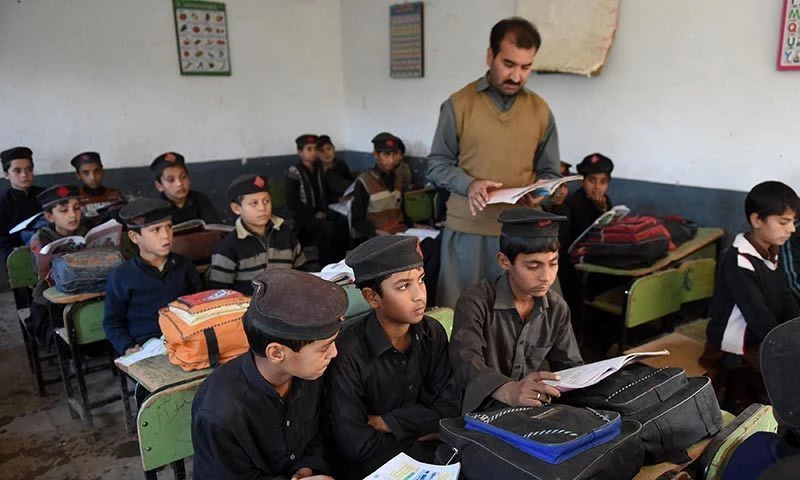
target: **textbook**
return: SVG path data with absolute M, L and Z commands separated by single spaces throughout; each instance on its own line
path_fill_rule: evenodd
M 457 480 L 460 472 L 460 463 L 456 463 L 448 465 L 434 465 L 420 462 L 401 452 L 377 470 L 363 479 L 366 480 Z
M 355 279 L 353 270 L 346 264 L 344 259 L 336 263 L 328 264 L 319 272 L 311 272 L 311 274 L 330 282 L 341 284 L 349 283 L 353 283 Z
M 613 374 L 629 364 L 644 358 L 667 355 L 671 353 L 667 350 L 647 352 L 637 352 L 589 364 L 571 368 L 553 373 L 560 376 L 561 380 L 557 381 L 551 380 L 543 380 L 549 385 L 554 387 L 563 392 L 588 387 L 597 383 Z
M 395 235 L 410 236 L 415 236 L 421 241 L 427 238 L 436 239 L 440 235 L 440 230 L 431 228 L 409 228 L 404 231 L 399 232 Z
M 488 204 L 496 204 L 500 203 L 515 204 L 524 196 L 532 191 L 538 194 L 548 196 L 552 195 L 559 187 L 565 183 L 573 181 L 578 181 L 583 179 L 583 175 L 573 175 L 556 179 L 540 180 L 530 185 L 524 187 L 499 189 L 490 191 Z
M 37 220 L 44 215 L 40 212 L 24 220 L 12 228 L 8 233 L 13 234 L 26 229 L 30 228 L 35 229 L 38 223 Z
M 88 231 L 85 236 L 68 236 L 49 243 L 42 248 L 39 253 L 41 255 L 64 253 L 84 248 L 91 248 L 106 247 L 119 249 L 121 241 L 122 229 L 122 225 L 113 218 L 104 223 L 96 226 Z
M 193 233 L 191 232 L 206 230 L 210 231 L 231 232 L 235 230 L 235 226 L 217 223 L 207 224 L 201 219 L 194 219 L 173 225 L 173 233 L 176 234 Z
M 121 356 L 115 360 L 116 364 L 128 367 L 132 364 L 151 357 L 168 354 L 163 336 L 157 338 L 152 338 L 148 340 L 141 346 L 141 350 L 130 354 Z
M 630 209 L 624 205 L 618 205 L 605 212 L 599 217 L 575 239 L 568 249 L 568 253 L 571 253 L 578 243 L 586 237 L 592 229 L 598 226 L 604 226 L 614 222 L 618 221 L 626 216 L 630 213 Z

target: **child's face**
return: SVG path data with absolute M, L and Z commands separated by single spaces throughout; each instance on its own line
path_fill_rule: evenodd
M 751 218 L 754 234 L 761 242 L 771 245 L 780 246 L 787 242 L 795 231 L 796 212 L 788 208 L 786 211 L 779 215 L 768 215 L 765 219 L 761 219 L 756 213 L 752 214 Z
M 376 160 L 378 166 L 381 171 L 386 172 L 390 172 L 396 168 L 399 164 L 401 157 L 399 151 L 387 152 L 382 152 L 375 151 L 373 154 Z
M 80 225 L 81 215 L 81 207 L 79 199 L 71 199 L 67 201 L 56 205 L 52 208 L 52 212 L 44 212 L 45 219 L 54 225 L 56 231 L 62 235 L 70 235 L 76 231 Z
M 564 203 L 568 194 L 569 190 L 567 184 L 562 184 L 556 191 L 553 195 L 553 204 L 560 205 Z
M 498 253 L 498 260 L 502 269 L 507 271 L 512 288 L 518 294 L 535 297 L 544 297 L 557 278 L 559 253 L 555 252 L 541 252 L 530 254 L 518 254 L 512 264 L 504 253 Z
M 324 340 L 318 340 L 304 346 L 296 353 L 288 347 L 282 346 L 285 357 L 284 364 L 286 371 L 295 377 L 310 381 L 320 378 L 324 373 L 331 361 L 338 353 L 335 343 L 338 332 L 334 335 Z
M 28 159 L 16 159 L 11 161 L 8 170 L 4 174 L 5 178 L 9 180 L 12 188 L 20 190 L 27 190 L 32 185 L 34 176 L 33 171 L 33 163 Z
M 315 144 L 306 144 L 302 149 L 298 149 L 298 155 L 301 159 L 303 163 L 309 165 L 313 163 L 317 158 L 317 152 Z
M 318 152 L 318 157 L 324 164 L 328 165 L 332 163 L 335 157 L 335 148 L 330 144 L 326 144 L 319 148 L 317 152 Z
M 171 251 L 173 235 L 172 228 L 172 220 L 166 220 L 162 222 L 142 228 L 140 233 L 129 231 L 129 235 L 131 239 L 138 247 L 141 255 L 145 256 L 166 257 Z
M 181 202 L 185 201 L 191 186 L 191 181 L 186 169 L 180 166 L 171 166 L 164 169 L 159 181 L 154 182 L 158 191 L 164 193 L 167 198 L 173 202 Z
M 381 282 L 382 295 L 378 296 L 376 292 L 368 291 L 365 297 L 369 304 L 376 309 L 380 309 L 383 317 L 397 323 L 408 324 L 417 324 L 422 320 L 425 310 L 427 299 L 426 286 L 424 282 L 425 274 L 424 268 L 420 267 L 414 269 L 392 274 Z
M 233 201 L 230 206 L 235 215 L 241 216 L 244 223 L 253 227 L 262 227 L 267 225 L 270 219 L 272 212 L 271 197 L 269 192 L 259 192 L 245 195 L 244 195 L 241 201 L 241 206 Z
M 77 177 L 86 188 L 96 189 L 101 187 L 104 173 L 102 166 L 96 163 L 88 163 L 81 166 L 76 174 Z
M 608 190 L 610 179 L 609 175 L 604 173 L 587 174 L 582 181 L 582 185 L 589 198 L 598 202 L 602 202 Z

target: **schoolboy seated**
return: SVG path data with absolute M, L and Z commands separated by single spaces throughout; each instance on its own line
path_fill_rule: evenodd
M 614 165 L 611 159 L 599 153 L 595 153 L 585 157 L 576 167 L 578 173 L 584 176 L 580 188 L 567 197 L 566 204 L 570 214 L 570 244 L 601 215 L 612 208 L 613 204 L 607 193 Z
M 788 285 L 796 300 L 800 303 L 800 230 L 800 222 L 796 222 L 795 227 L 796 231 L 789 240 L 780 248 L 780 257 L 783 268 L 787 275 Z
M 63 320 L 61 314 L 63 307 L 57 308 L 51 312 L 50 303 L 44 298 L 43 293 L 50 285 L 48 278 L 51 268 L 52 255 L 41 255 L 41 249 L 52 242 L 68 236 L 77 235 L 83 235 L 87 232 L 87 228 L 81 224 L 81 217 L 80 192 L 77 186 L 55 185 L 45 190 L 36 197 L 42 205 L 42 213 L 48 225 L 39 229 L 31 239 L 31 250 L 35 255 L 37 271 L 39 281 L 33 291 L 33 302 L 31 306 L 31 314 L 27 323 L 28 330 L 38 339 L 41 345 L 48 345 L 52 334 L 51 321 L 51 313 L 54 315 L 52 326 L 59 327 L 63 325 Z
M 4 260 L 14 248 L 25 245 L 30 239 L 36 230 L 29 230 L 25 232 L 9 233 L 13 228 L 21 222 L 40 212 L 42 208 L 36 197 L 43 192 L 44 188 L 33 185 L 34 175 L 34 165 L 32 157 L 32 151 L 26 147 L 15 147 L 0 152 L 0 160 L 5 178 L 9 181 L 10 187 L 0 197 L 0 254 Z
M 559 224 L 565 218 L 530 208 L 518 207 L 500 213 L 498 220 L 502 225 L 497 261 L 504 273 L 494 279 L 485 279 L 462 294 L 456 305 L 450 345 L 450 353 L 456 385 L 464 391 L 463 412 L 487 410 L 504 405 L 517 406 L 540 406 L 559 396 L 559 391 L 543 382 L 559 379 L 553 372 L 583 364 L 570 321 L 570 312 L 564 300 L 550 290 L 558 274 L 559 248 L 558 236 Z
M 395 137 L 398 143 L 399 155 L 400 156 L 396 170 L 398 174 L 403 179 L 404 191 L 413 188 L 413 173 L 408 163 L 406 155 L 406 147 L 401 138 Z
M 248 295 L 252 294 L 252 281 L 260 272 L 278 269 L 304 269 L 306 258 L 299 243 L 290 229 L 286 227 L 282 218 L 272 215 L 272 206 L 267 177 L 255 175 L 243 175 L 234 180 L 227 189 L 227 197 L 230 201 L 230 208 L 238 217 L 235 224 L 236 229 L 228 234 L 215 248 L 211 258 L 211 265 L 209 273 L 209 287 L 214 288 L 228 288 L 237 290 Z
M 169 202 L 171 206 L 172 223 L 176 225 L 190 220 L 201 219 L 207 224 L 220 223 L 220 217 L 208 196 L 200 192 L 191 190 L 191 179 L 183 155 L 173 152 L 167 152 L 160 155 L 151 163 L 150 168 L 155 176 L 155 187 L 161 194 L 161 198 Z
M 317 137 L 316 146 L 318 158 L 323 168 L 327 191 L 326 200 L 327 204 L 337 203 L 344 197 L 344 193 L 353 182 L 354 178 L 346 163 L 337 157 L 335 148 L 329 136 L 327 135 L 321 135 Z
M 356 284 L 373 310 L 369 316 L 344 330 L 337 341 L 339 354 L 332 364 L 328 380 L 328 390 L 332 430 L 342 457 L 343 478 L 362 479 L 401 451 L 424 462 L 431 462 L 439 442 L 435 440 L 440 418 L 459 416 L 460 395 L 452 381 L 446 331 L 437 320 L 424 315 L 426 302 L 423 262 L 414 237 L 388 236 L 373 238 L 360 245 L 347 255 L 346 262 L 354 271 Z
M 711 306 L 711 318 L 707 327 L 707 346 L 702 363 L 708 366 L 717 391 L 728 388 L 723 407 L 737 412 L 754 402 L 766 402 L 765 392 L 760 374 L 760 344 L 768 332 L 777 325 L 800 316 L 800 308 L 788 286 L 786 274 L 780 265 L 779 250 L 795 231 L 795 224 L 800 207 L 800 200 L 793 189 L 781 182 L 770 181 L 757 184 L 745 197 L 745 212 L 751 231 L 736 235 L 732 246 L 721 255 Z M 739 368 L 738 372 L 729 378 L 726 372 Z M 743 385 L 746 375 L 750 377 L 747 385 Z
M 106 187 L 102 184 L 104 172 L 100 154 L 91 151 L 78 154 L 70 162 L 76 171 L 76 177 L 81 183 L 80 192 L 84 223 L 91 226 L 101 223 L 103 219 L 100 211 L 106 207 L 127 201 L 125 197 L 119 190 Z
M 254 292 L 249 308 L 243 319 L 243 326 L 250 348 L 249 352 L 215 369 L 198 390 L 192 404 L 192 441 L 194 452 L 194 480 L 259 479 L 328 479 L 331 472 L 320 433 L 322 376 L 337 352 L 336 340 L 347 305 L 347 296 L 341 287 L 306 273 L 293 270 L 274 270 L 260 274 L 254 281 Z
M 158 320 L 158 310 L 179 297 L 203 290 L 202 280 L 191 261 L 170 251 L 172 243 L 171 205 L 164 200 L 142 197 L 124 206 L 120 211 L 120 218 L 128 229 L 128 237 L 138 248 L 138 255 L 122 264 L 110 273 L 106 283 L 104 317 L 104 329 L 107 337 L 119 354 L 127 354 L 138 351 L 147 340 L 161 336 Z
M 346 218 L 327 209 L 327 188 L 322 167 L 317 158 L 316 144 L 319 136 L 311 134 L 304 134 L 295 139 L 299 161 L 288 169 L 286 177 L 286 186 L 287 204 L 294 221 L 294 229 L 302 246 L 316 246 L 322 265 L 338 262 L 343 257 L 349 242 Z

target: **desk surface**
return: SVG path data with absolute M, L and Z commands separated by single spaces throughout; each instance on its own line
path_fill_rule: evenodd
M 167 355 L 160 355 L 144 359 L 129 366 L 125 366 L 116 361 L 115 364 L 120 370 L 145 387 L 148 391 L 153 392 L 177 384 L 192 380 L 206 377 L 212 372 L 211 368 L 186 372 L 176 365 L 170 363 Z
M 594 273 L 618 276 L 639 277 L 645 276 L 662 269 L 700 250 L 723 236 L 724 230 L 719 228 L 701 227 L 698 230 L 694 238 L 684 243 L 649 267 L 625 270 L 612 268 L 588 263 L 579 263 L 574 266 L 576 270 L 584 272 Z
M 67 304 L 76 303 L 96 298 L 100 298 L 104 296 L 105 292 L 99 292 L 79 294 L 65 294 L 59 291 L 54 287 L 50 287 L 43 292 L 43 296 L 52 303 L 57 304 Z

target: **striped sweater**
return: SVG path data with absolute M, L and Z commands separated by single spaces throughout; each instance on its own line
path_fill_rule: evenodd
M 258 236 L 248 230 L 240 218 L 237 219 L 235 231 L 229 233 L 216 247 L 212 255 L 208 280 L 210 288 L 231 288 L 251 296 L 253 289 L 251 282 L 260 272 L 272 269 L 303 269 L 306 261 L 300 244 L 290 230 L 284 227 L 284 221 L 281 217 L 272 216 L 263 237 Z

